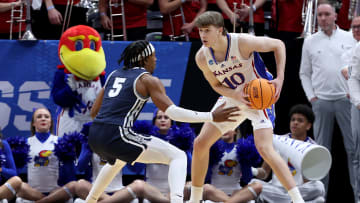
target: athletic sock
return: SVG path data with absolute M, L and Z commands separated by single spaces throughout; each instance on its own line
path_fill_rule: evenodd
M 96 203 L 101 194 L 103 193 L 106 188 L 123 167 L 124 165 L 125 167 L 126 162 L 121 161 L 117 159 L 114 165 L 107 164 L 101 169 L 99 174 L 96 179 L 86 199 L 86 203 Z
M 189 202 L 192 203 L 198 203 L 202 200 L 203 192 L 203 187 L 201 187 L 191 186 L 191 194 Z
M 288 193 L 291 198 L 293 202 L 294 203 L 305 203 L 302 197 L 298 188 L 299 187 L 295 187 L 291 189 L 288 192 Z

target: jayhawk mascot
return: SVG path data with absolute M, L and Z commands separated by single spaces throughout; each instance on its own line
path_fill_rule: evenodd
M 105 82 L 105 70 L 106 62 L 100 35 L 96 30 L 88 26 L 82 25 L 78 25 L 68 29 L 63 33 L 59 42 L 58 53 L 60 59 L 63 65 L 59 65 L 54 78 L 51 94 L 54 101 L 59 107 L 57 114 L 57 123 L 56 134 L 60 137 L 73 132 L 80 132 L 84 124 L 92 120 L 90 114 L 91 108 L 98 94 Z

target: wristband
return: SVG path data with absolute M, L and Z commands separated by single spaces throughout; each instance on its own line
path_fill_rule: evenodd
M 47 11 L 54 9 L 55 8 L 52 4 L 52 6 L 47 7 Z
M 251 170 L 254 177 L 255 175 L 255 177 L 259 174 L 259 170 L 256 168 L 251 167 Z
M 104 12 L 100 12 L 100 16 L 106 16 L 106 13 Z
M 257 8 L 256 7 L 255 5 L 251 5 L 253 6 L 251 7 L 253 11 L 254 12 L 255 12 Z
M 213 119 L 212 112 L 198 112 L 182 108 L 172 104 L 166 109 L 165 114 L 169 116 L 172 120 L 183 122 L 194 123 L 206 122 L 213 121 Z

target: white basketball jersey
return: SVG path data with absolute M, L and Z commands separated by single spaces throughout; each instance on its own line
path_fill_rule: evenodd
M 58 137 L 51 134 L 48 139 L 43 143 L 42 143 L 34 136 L 28 138 L 28 144 L 30 145 L 30 149 L 29 156 L 32 158 L 28 164 L 27 170 L 28 174 L 28 182 L 30 186 L 39 191 L 43 193 L 48 193 L 59 187 L 57 183 L 59 176 L 59 162 L 53 151 L 55 147 L 55 143 L 57 143 Z
M 289 168 L 291 173 L 292 174 L 297 185 L 301 185 L 305 182 L 303 182 L 303 177 L 301 173 L 301 171 L 299 171 L 294 167 L 290 161 L 291 160 L 286 160 L 286 158 L 282 157 L 285 161 Z M 275 174 L 273 172 L 271 183 L 274 185 L 278 186 L 282 186 L 281 182 L 279 180 Z M 308 142 L 314 144 L 316 144 L 316 142 L 312 139 L 310 137 L 306 137 L 308 138 L 303 142 Z M 292 138 L 290 133 L 286 134 L 281 136 L 286 136 L 290 138 Z
M 255 52 L 252 53 L 250 57 L 246 59 L 240 54 L 238 44 L 238 37 L 243 34 L 229 33 L 227 36 L 228 42 L 228 46 L 225 59 L 224 61 L 216 61 L 214 53 L 212 49 L 204 46 L 200 49 L 203 49 L 209 69 L 213 72 L 214 76 L 224 85 L 233 89 L 237 88 L 238 86 L 242 86 L 247 83 L 254 79 L 262 77 L 263 78 L 268 78 L 266 71 L 266 68 L 259 54 Z
M 146 182 L 151 185 L 159 189 L 161 193 L 166 194 L 167 194 L 171 191 L 170 190 L 168 182 L 168 175 L 169 167 L 168 165 L 160 164 L 147 164 L 146 167 Z
M 240 163 L 238 162 L 236 154 L 236 145 L 234 145 L 233 149 L 229 152 L 224 151 L 224 155 L 217 165 L 213 166 L 212 171 L 211 184 L 215 186 L 217 188 L 223 191 L 227 194 L 232 194 L 234 190 L 241 189 L 240 183 L 241 173 Z

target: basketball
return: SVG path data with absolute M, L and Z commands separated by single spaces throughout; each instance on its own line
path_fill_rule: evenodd
M 248 95 L 247 100 L 251 103 L 251 107 L 255 109 L 261 110 L 269 107 L 276 102 L 274 97 L 275 93 L 275 88 L 273 84 L 269 83 L 269 81 L 265 79 L 261 78 L 259 78 L 251 81 L 247 84 L 245 85 L 244 89 L 244 93 Z

